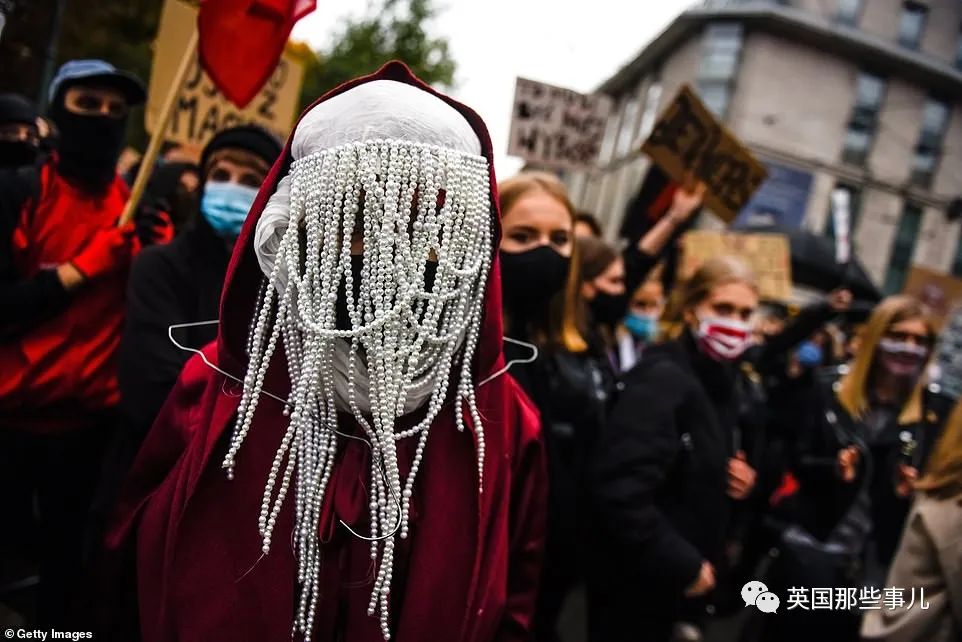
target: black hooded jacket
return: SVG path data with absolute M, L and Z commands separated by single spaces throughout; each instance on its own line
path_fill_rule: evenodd
M 168 245 L 146 248 L 134 262 L 128 284 L 128 308 L 119 359 L 119 382 L 122 395 L 121 407 L 132 438 L 139 443 L 147 433 L 184 365 L 192 354 L 177 347 L 168 339 L 168 328 L 173 325 L 218 319 L 220 296 L 230 255 L 227 246 L 201 217 L 196 217 L 192 227 L 178 236 Z M 199 349 L 217 337 L 217 324 L 174 330 L 174 336 L 182 345 Z
M 591 492 L 595 515 L 596 547 L 594 592 L 602 612 L 594 622 L 604 622 L 593 639 L 620 640 L 647 620 L 655 640 L 680 615 L 684 589 L 696 579 L 703 560 L 720 566 L 733 504 L 726 495 L 727 462 L 735 450 L 739 404 L 735 366 L 715 362 L 701 353 L 690 333 L 686 332 L 679 339 L 648 348 L 643 361 L 624 376 L 624 387 L 598 442 L 592 467 Z

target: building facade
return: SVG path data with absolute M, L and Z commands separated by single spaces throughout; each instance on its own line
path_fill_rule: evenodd
M 571 173 L 565 177 L 576 205 L 598 215 L 612 234 L 617 230 L 628 200 L 638 190 L 649 163 L 639 149 L 658 115 L 684 83 L 693 86 L 710 109 L 777 174 L 792 181 L 788 209 L 798 210 L 793 224 L 831 235 L 830 193 L 840 186 L 851 191 L 853 248 L 877 284 L 890 293 L 899 291 L 912 264 L 962 276 L 961 222 L 950 217 L 962 192 L 962 2 L 955 0 L 710 0 L 685 11 L 634 59 L 599 87 L 616 99 L 596 171 Z M 721 225 L 709 215 L 702 225 Z

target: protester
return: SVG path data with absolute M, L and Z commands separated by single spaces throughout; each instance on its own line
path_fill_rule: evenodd
M 625 287 L 625 273 L 623 259 L 609 244 L 599 238 L 589 237 L 578 237 L 576 241 L 580 258 L 581 295 L 588 306 L 590 325 L 597 334 L 606 354 L 612 354 L 615 341 L 614 334 L 616 325 L 624 316 L 627 306 L 628 296 Z
M 637 361 L 645 345 L 657 337 L 659 319 L 665 307 L 664 292 L 659 273 L 651 275 L 637 287 L 630 298 L 626 290 L 624 260 L 611 246 L 601 240 L 590 238 L 577 238 L 581 260 L 581 293 L 584 300 L 588 302 L 592 331 L 590 335 L 607 357 L 611 367 L 617 373 L 628 371 Z
M 636 288 L 629 300 L 627 313 L 616 331 L 616 350 L 617 367 L 620 372 L 626 372 L 632 368 L 642 356 L 645 348 L 656 341 L 660 334 L 660 320 L 665 308 L 666 301 L 660 271 L 657 271 Z
M 150 176 L 142 201 L 168 214 L 176 234 L 190 227 L 197 210 L 199 198 L 198 193 L 201 179 L 196 154 L 186 147 L 175 144 L 166 144 Z M 140 167 L 140 158 L 134 158 L 124 176 L 128 184 L 133 185 Z
M 167 330 L 174 325 L 217 320 L 221 292 L 231 252 L 259 188 L 281 150 L 280 143 L 270 134 L 257 126 L 241 126 L 221 131 L 205 147 L 202 158 L 204 182 L 200 203 L 200 214 L 189 228 L 167 245 L 145 249 L 134 263 L 127 289 L 127 316 L 120 348 L 120 384 L 126 436 L 137 446 L 143 440 L 190 354 L 171 343 Z M 217 324 L 208 324 L 179 329 L 172 335 L 183 345 L 200 348 L 217 338 Z
M 512 378 L 503 374 L 498 223 L 490 140 L 481 119 L 469 108 L 435 92 L 399 63 L 390 63 L 375 74 L 348 83 L 327 94 L 305 112 L 259 194 L 234 249 L 222 299 L 218 341 L 188 363 L 138 456 L 108 544 L 119 555 L 126 550 L 136 555 L 141 629 L 144 642 L 189 639 L 284 641 L 296 638 L 369 642 L 391 636 L 400 640 L 523 640 L 529 635 L 542 550 L 545 477 L 535 411 Z
M 581 278 L 581 296 L 587 302 L 590 312 L 588 324 L 593 330 L 589 339 L 596 351 L 606 356 L 611 368 L 616 372 L 627 370 L 637 359 L 625 353 L 625 368 L 621 364 L 621 352 L 628 349 L 630 343 L 624 333 L 619 337 L 619 324 L 627 315 L 629 294 L 636 292 L 648 278 L 669 245 L 679 227 L 683 227 L 701 204 L 705 189 L 704 184 L 693 184 L 685 188 L 679 187 L 672 192 L 671 204 L 659 221 L 648 230 L 637 243 L 629 244 L 620 256 L 597 235 L 575 236 L 582 245 Z
M 600 223 L 596 217 L 589 212 L 581 211 L 576 214 L 574 232 L 575 238 L 595 238 L 600 239 L 603 235 L 603 231 Z
M 18 94 L 0 93 L 0 242 L 11 240 L 19 215 L 20 207 L 36 190 L 36 162 L 39 144 L 36 126 L 36 109 L 30 101 Z M 11 557 L 34 560 L 36 553 L 32 497 L 24 493 L 12 493 L 0 490 L 7 527 L 0 530 L 0 577 L 8 581 L 20 580 L 20 576 L 11 578 L 6 563 Z M 14 266 L 10 264 L 11 257 L 8 248 L 0 248 L 0 290 L 6 291 L 6 281 L 15 279 Z M 0 434 L 0 449 L 9 441 Z M 7 482 L 7 475 L 0 471 L 0 483 Z M 0 464 L 5 463 L 6 457 L 0 453 Z
M 0 97 L 0 168 L 12 168 L 32 165 L 37 157 L 39 145 L 39 135 L 37 127 L 37 115 L 35 106 L 28 100 L 18 94 L 2 93 Z
M 919 593 L 924 599 L 927 607 L 867 610 L 861 629 L 862 639 L 892 642 L 949 642 L 962 639 L 962 405 L 958 405 L 947 420 L 945 430 L 935 447 L 922 478 L 914 484 L 915 499 L 885 585 Z
M 546 556 L 537 612 L 535 640 L 544 641 L 558 640 L 558 617 L 567 595 L 582 576 L 585 540 L 579 515 L 583 508 L 583 478 L 587 453 L 604 420 L 614 383 L 606 365 L 605 353 L 595 351 L 588 339 L 577 248 L 573 235 L 575 215 L 563 184 L 549 173 L 524 172 L 498 185 L 504 232 L 500 248 L 506 336 L 509 341 L 505 349 L 514 376 L 531 397 L 539 411 L 546 442 L 550 486 Z
M 200 180 L 200 170 L 194 163 L 183 161 L 169 161 L 155 168 L 146 189 L 145 199 L 156 207 L 169 215 L 176 234 L 190 228 L 194 220 L 198 207 Z
M 922 375 L 935 338 L 934 326 L 921 305 L 913 297 L 894 296 L 877 305 L 863 330 L 856 358 L 838 382 L 825 381 L 804 412 L 796 413 L 792 424 L 785 428 L 796 438 L 791 472 L 799 487 L 781 506 L 780 514 L 790 525 L 782 532 L 779 559 L 773 577 L 778 586 L 880 586 L 892 558 L 909 509 L 911 489 L 939 433 L 942 417 L 930 400 Z M 766 640 L 803 640 L 831 627 L 841 640 L 856 639 L 858 619 L 847 611 L 806 611 L 796 609 L 766 626 Z
M 36 124 L 36 109 L 30 101 L 17 94 L 5 93 L 0 95 L 0 240 L 9 241 L 17 224 L 23 203 L 35 194 L 39 186 L 36 176 L 36 164 L 39 152 L 39 137 Z M 1 248 L 0 253 L 0 278 L 6 282 L 14 279 L 14 268 L 8 248 Z
M 105 445 L 114 423 L 119 395 L 116 378 L 116 359 L 124 313 L 124 291 L 129 265 L 140 244 L 134 224 L 116 225 L 129 193 L 114 168 L 123 143 L 129 109 L 145 100 L 141 81 L 101 60 L 75 60 L 61 66 L 49 88 L 51 118 L 62 132 L 58 151 L 39 170 L 36 193 L 23 202 L 10 236 L 1 240 L 0 322 L 4 339 L 0 346 L 4 375 L 0 380 L 0 492 L 6 497 L 33 497 L 39 514 L 41 551 L 38 624 L 65 629 L 72 590 L 82 566 L 83 535 Z
M 750 321 L 759 303 L 752 273 L 735 258 L 724 257 L 708 260 L 694 273 L 680 294 L 684 326 L 677 339 L 647 348 L 644 360 L 624 377 L 624 387 L 600 438 L 594 460 L 591 487 L 596 519 L 593 525 L 596 535 L 589 587 L 589 621 L 591 641 L 646 639 L 654 641 L 671 639 L 676 624 L 698 612 L 685 601 L 707 596 L 716 584 L 716 568 L 721 564 L 732 505 L 750 496 L 756 475 L 741 450 L 737 411 L 736 362 L 751 340 Z
M 749 465 L 756 471 L 754 492 L 733 511 L 726 547 L 725 566 L 716 591 L 715 614 L 722 617 L 742 612 L 745 606 L 739 589 L 747 582 L 758 579 L 758 567 L 764 566 L 770 552 L 777 542 L 777 529 L 772 528 L 772 498 L 779 498 L 794 481 L 789 474 L 796 437 L 793 427 L 801 416 L 809 415 L 813 406 L 817 407 L 816 378 L 827 366 L 823 327 L 833 318 L 847 313 L 852 301 L 851 291 L 839 289 L 805 307 L 792 317 L 786 318 L 788 306 L 769 301 L 767 319 L 762 314 L 756 315 L 756 323 L 762 323 L 763 332 L 755 332 L 756 343 L 748 348 L 741 358 L 736 385 L 739 390 L 741 436 Z

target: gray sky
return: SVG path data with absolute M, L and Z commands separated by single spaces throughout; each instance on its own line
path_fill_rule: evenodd
M 576 3 L 545 0 L 434 0 L 443 11 L 430 28 L 431 35 L 447 37 L 457 66 L 453 96 L 478 111 L 488 126 L 493 140 L 497 173 L 500 178 L 509 177 L 521 167 L 521 160 L 505 155 L 515 79 L 520 76 L 581 91 L 590 91 L 631 59 L 680 12 L 692 4 L 692 0 L 584 0 Z M 327 47 L 344 17 L 363 15 L 368 5 L 365 0 L 318 0 L 318 9 L 295 26 L 293 38 L 307 41 L 316 48 Z

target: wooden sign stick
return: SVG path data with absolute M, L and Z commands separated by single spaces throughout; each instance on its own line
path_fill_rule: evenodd
M 195 27 L 182 58 L 154 127 L 154 131 L 142 160 L 128 200 L 117 225 L 124 225 L 132 219 L 145 190 L 163 142 L 177 98 L 180 93 L 198 47 L 198 33 Z

